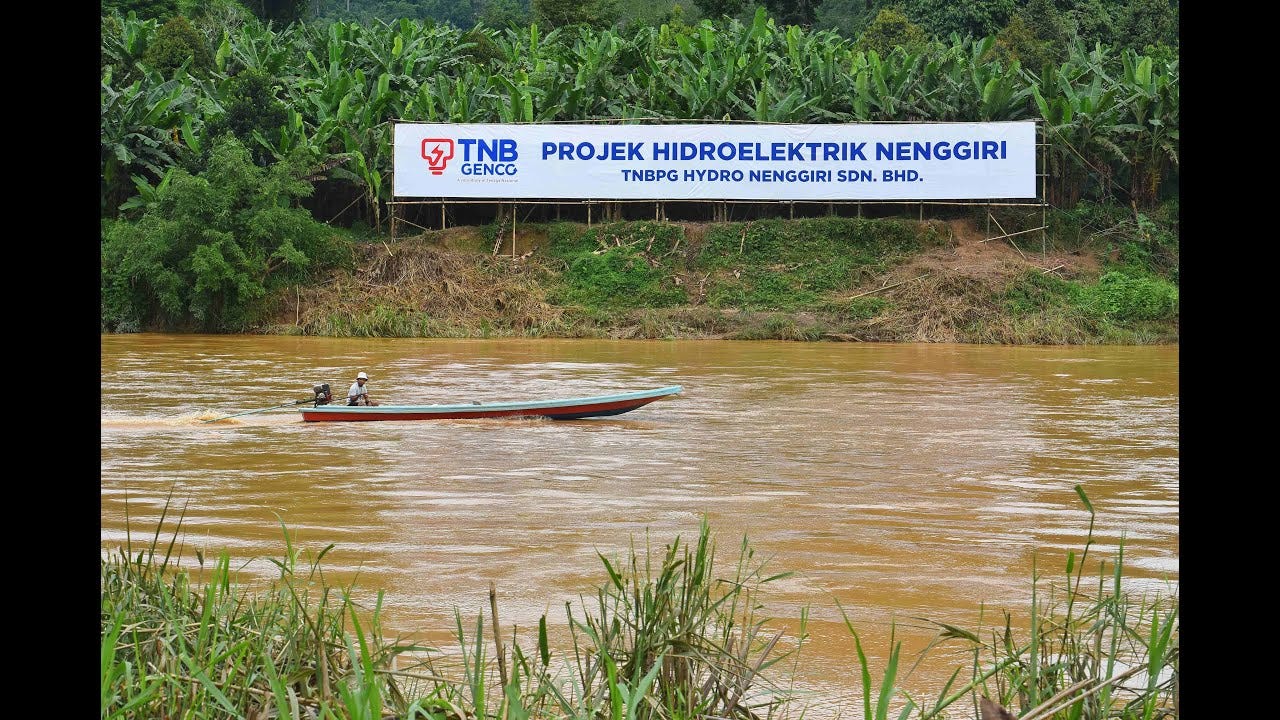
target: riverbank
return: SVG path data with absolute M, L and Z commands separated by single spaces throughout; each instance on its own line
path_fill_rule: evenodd
M 1178 342 L 1177 206 L 1152 219 L 1115 207 L 1084 207 L 1072 212 L 1051 212 L 1045 231 L 1035 230 L 1040 213 L 979 219 L 972 215 L 941 220 L 845 218 L 769 219 L 740 223 L 559 223 L 453 228 L 392 239 L 370 236 L 352 244 L 350 262 L 321 281 L 277 292 L 254 332 L 332 336 L 415 337 L 715 338 L 820 341 L 992 343 L 997 344 L 1165 344 Z

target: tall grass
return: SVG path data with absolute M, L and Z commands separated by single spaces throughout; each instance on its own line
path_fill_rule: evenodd
M 788 574 L 766 575 L 744 537 L 732 575 L 720 580 L 713 573 L 715 551 L 705 519 L 695 546 L 682 546 L 678 537 L 654 565 L 654 554 L 646 547 L 643 558 L 633 545 L 627 565 L 621 566 L 600 555 L 610 581 L 598 589 L 594 603 L 583 603 L 581 619 L 568 610 L 573 631 L 575 666 L 584 696 L 595 702 L 609 701 L 617 718 L 620 700 L 628 701 L 627 718 L 683 718 L 704 717 L 753 718 L 786 702 L 786 692 L 769 678 L 768 670 L 790 653 L 775 652 L 783 632 L 768 632 L 756 598 L 760 587 Z M 648 695 L 642 707 L 635 698 L 636 693 Z
M 756 597 L 760 587 L 784 575 L 766 576 L 744 538 L 737 563 L 727 578 L 716 577 L 710 531 L 704 521 L 695 545 L 687 548 L 678 537 L 661 555 L 633 548 L 623 561 L 600 557 L 610 579 L 576 609 L 565 605 L 572 646 L 561 658 L 552 653 L 545 616 L 541 617 L 536 648 L 531 652 L 498 636 L 487 640 L 483 614 L 472 625 L 457 612 L 455 629 L 461 661 L 445 662 L 428 648 L 385 639 L 381 627 L 382 593 L 371 609 L 355 604 L 349 588 L 335 588 L 325 583 L 320 563 L 332 544 L 313 557 L 295 547 L 285 527 L 285 557 L 271 560 L 280 573 L 265 591 L 253 593 L 238 586 L 225 552 L 208 568 L 198 552 L 199 569 L 210 573 L 199 585 L 173 552 L 181 529 L 180 518 L 167 545 L 160 540 L 168 505 L 149 544 L 135 552 L 132 541 L 102 558 L 101 717 L 106 718 L 308 718 L 366 720 L 395 717 L 459 720 L 466 718 L 610 718 L 614 720 L 673 720 L 696 717 L 759 718 L 786 704 L 788 692 L 769 677 L 773 665 L 797 650 L 778 651 L 779 632 L 768 634 Z M 492 627 L 498 629 L 496 600 Z
M 939 633 L 916 661 L 915 666 L 941 644 L 957 640 L 971 656 L 970 680 L 952 692 L 952 686 L 965 668 L 957 668 L 936 699 L 927 705 L 903 694 L 899 719 L 914 715 L 921 720 L 946 717 L 944 711 L 960 702 L 971 703 L 971 717 L 979 717 L 979 697 L 990 698 L 1022 720 L 1153 720 L 1178 717 L 1179 611 L 1177 596 L 1135 596 L 1124 589 L 1124 545 L 1121 541 L 1112 560 L 1099 562 L 1096 584 L 1085 582 L 1084 570 L 1092 548 L 1095 511 L 1082 486 L 1075 489 L 1091 520 L 1081 555 L 1069 551 L 1062 577 L 1050 582 L 1034 571 L 1028 627 L 1016 630 L 1008 611 L 1000 628 L 976 631 L 937 621 Z M 886 671 L 878 687 L 871 682 L 870 669 L 855 629 L 846 616 L 845 621 L 858 646 L 858 663 L 862 671 L 866 719 L 886 720 L 890 703 L 899 690 L 895 685 L 901 644 L 892 643 Z M 875 715 L 871 713 L 871 697 L 876 697 Z
M 744 537 L 729 571 L 716 571 L 716 547 L 705 519 L 691 545 L 676 539 L 659 552 L 634 544 L 622 559 L 599 555 L 607 578 L 593 593 L 565 606 L 567 638 L 563 652 L 553 649 L 544 614 L 532 648 L 502 634 L 493 587 L 489 623 L 482 612 L 472 620 L 455 611 L 456 658 L 447 660 L 431 649 L 385 638 L 381 626 L 382 593 L 371 608 L 353 602 L 351 590 L 326 584 L 320 564 L 332 545 L 313 556 L 295 546 L 286 527 L 284 557 L 270 560 L 280 572 L 265 590 L 251 592 L 238 586 L 225 552 L 207 568 L 202 553 L 195 553 L 204 579 L 196 583 L 175 552 L 182 517 L 166 544 L 160 538 L 169 504 L 148 544 L 135 551 L 132 541 L 101 559 L 101 718 L 275 718 L 457 720 L 471 719 L 684 720 L 719 718 L 750 720 L 805 717 L 790 687 L 807 634 L 807 608 L 791 643 L 770 627 L 760 600 L 766 586 L 788 574 L 769 574 Z M 979 716 L 979 701 L 1015 708 L 1022 720 L 1154 720 L 1176 716 L 1179 648 L 1177 598 L 1134 596 L 1123 587 L 1123 545 L 1099 567 L 1096 583 L 1084 577 L 1093 541 L 1093 508 L 1082 488 L 1076 488 L 1092 519 L 1083 552 L 1068 554 L 1064 574 L 1052 582 L 1033 572 L 1029 623 L 1018 629 L 1006 611 L 1002 625 L 972 630 L 937 621 L 938 633 L 905 673 L 900 643 L 891 634 L 886 666 L 873 672 L 859 632 L 840 609 L 855 646 L 862 695 L 861 716 L 867 720 Z M 909 696 L 898 685 L 940 645 L 959 643 L 971 660 L 954 671 L 932 701 Z
M 286 529 L 284 558 L 272 560 L 281 574 L 265 593 L 253 594 L 235 584 L 229 556 L 224 552 L 206 569 L 204 555 L 197 553 L 200 569 L 210 573 L 198 587 L 173 553 L 182 519 L 167 546 L 160 547 L 160 529 L 169 510 L 168 504 L 150 544 L 134 552 L 132 541 L 101 559 L 102 636 L 101 643 L 101 717 L 106 718 L 182 717 L 187 718 L 265 717 L 380 718 L 384 697 L 397 697 L 395 684 L 376 672 L 389 667 L 395 655 L 417 648 L 384 640 L 380 628 L 381 593 L 366 626 L 359 621 L 348 589 L 326 585 L 319 564 L 332 545 L 312 557 L 294 547 Z

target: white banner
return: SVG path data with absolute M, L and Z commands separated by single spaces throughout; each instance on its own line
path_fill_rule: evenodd
M 394 127 L 394 196 L 417 198 L 719 200 L 919 200 L 1036 198 L 1036 129 L 1034 121 L 979 123 L 779 125 L 580 125 L 398 124 Z

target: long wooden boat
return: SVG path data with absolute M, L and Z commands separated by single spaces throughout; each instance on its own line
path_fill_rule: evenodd
M 559 420 L 566 420 L 619 415 L 636 409 L 659 399 L 680 393 L 683 387 L 676 385 L 651 390 L 598 396 L 536 401 L 413 406 L 407 405 L 352 406 L 340 405 L 323 405 L 299 409 L 305 422 L 408 420 L 541 417 Z

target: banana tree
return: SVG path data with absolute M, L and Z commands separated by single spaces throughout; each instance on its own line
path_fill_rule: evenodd
M 819 98 L 806 98 L 800 89 L 787 90 L 778 88 L 766 77 L 757 88 L 754 80 L 749 83 L 754 91 L 751 104 L 744 105 L 741 110 L 743 115 L 758 122 L 800 122 L 806 109 L 818 102 Z
M 1096 177 L 1102 198 L 1106 199 L 1110 194 L 1116 169 L 1126 161 L 1124 150 L 1116 144 L 1116 136 L 1122 109 L 1117 102 L 1115 86 L 1110 86 L 1102 74 L 1084 72 L 1074 66 L 1057 70 L 1051 68 L 1044 75 L 1041 87 L 1033 86 L 1033 96 L 1048 130 L 1050 149 L 1050 165 L 1049 174 L 1054 186 L 1049 201 L 1071 208 L 1078 201 L 1090 176 Z
M 140 209 L 145 211 L 156 207 L 163 197 L 172 180 L 175 167 L 170 167 L 165 172 L 160 181 L 153 186 L 147 178 L 137 175 L 130 176 L 137 193 L 118 207 L 122 214 L 130 213 L 134 210 Z
M 1178 166 L 1179 146 L 1178 118 L 1179 84 L 1176 61 L 1159 72 L 1153 71 L 1153 58 L 1138 55 L 1133 50 L 1126 50 L 1122 55 L 1121 91 L 1127 95 L 1125 105 L 1133 122 L 1120 125 L 1119 129 L 1129 136 L 1126 144 L 1130 170 L 1130 195 L 1140 207 L 1154 207 L 1159 195 L 1159 186 L 1169 168 Z
M 146 77 L 118 90 L 110 86 L 110 73 L 105 73 L 101 85 L 100 141 L 102 182 L 101 209 L 104 214 L 113 213 L 121 202 L 130 194 L 127 182 L 130 176 L 147 174 L 156 179 L 163 177 L 167 169 L 175 165 L 183 147 L 176 136 L 185 119 L 191 116 L 193 95 L 189 85 L 177 79 L 162 81 L 158 72 L 150 71 Z
M 859 53 L 853 57 L 852 109 L 857 120 L 891 120 L 920 119 L 920 82 L 924 65 L 922 55 L 911 53 L 902 48 L 896 48 L 883 60 L 874 50 Z
M 215 65 L 226 74 L 233 75 L 243 70 L 257 70 L 273 77 L 279 77 L 285 74 L 296 57 L 294 49 L 302 31 L 298 30 L 295 24 L 278 31 L 258 23 L 247 23 L 234 36 L 230 33 L 215 55 Z
M 154 37 L 159 24 L 154 20 L 139 20 L 133 11 L 123 18 L 117 15 L 104 15 L 101 21 L 101 62 L 104 68 L 108 66 L 115 68 L 114 73 L 120 83 L 131 82 L 139 77 L 138 65 Z

